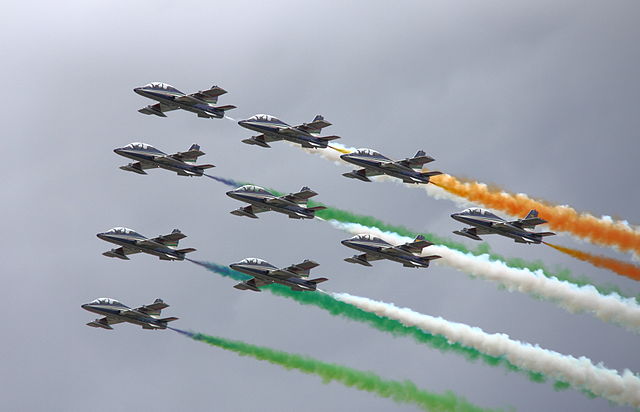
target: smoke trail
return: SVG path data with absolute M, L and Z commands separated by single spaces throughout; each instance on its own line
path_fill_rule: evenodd
M 244 184 L 235 181 L 231 179 L 221 178 L 223 177 L 218 177 L 206 174 L 203 175 L 231 187 L 236 188 L 243 185 Z
M 432 178 L 433 183 L 438 185 L 447 191 L 458 196 L 493 209 L 500 210 L 516 217 L 522 217 L 532 209 L 537 209 L 541 217 L 547 221 L 550 228 L 556 230 L 566 232 L 600 246 L 615 247 L 623 251 L 640 253 L 640 232 L 634 230 L 623 222 L 615 222 L 610 219 L 599 219 L 587 213 L 579 213 L 574 209 L 568 206 L 553 205 L 546 202 L 533 199 L 524 194 L 510 194 L 496 188 L 489 188 L 487 185 L 475 182 L 462 182 L 458 179 L 449 175 L 439 175 Z
M 428 332 L 445 336 L 449 339 L 480 350 L 495 356 L 504 356 L 512 363 L 524 369 L 537 370 L 550 377 L 567 382 L 577 388 L 585 390 L 619 404 L 640 407 L 640 379 L 626 368 L 621 376 L 617 371 L 593 364 L 587 357 L 576 358 L 511 339 L 505 334 L 489 334 L 478 328 L 422 314 L 407 308 L 399 308 L 391 304 L 346 294 L 333 293 L 332 296 L 339 300 L 380 316 L 396 320 L 407 326 L 418 327 Z
M 633 332 L 640 333 L 640 306 L 636 301 L 613 294 L 602 296 L 592 285 L 578 286 L 559 280 L 554 277 L 546 277 L 539 271 L 533 272 L 527 269 L 518 269 L 509 267 L 503 262 L 490 260 L 489 256 L 483 255 L 478 256 L 453 250 L 447 247 L 434 245 L 427 248 L 422 254 L 439 255 L 443 258 L 433 262 L 437 264 L 444 264 L 474 276 L 497 282 L 509 290 L 528 293 L 536 297 L 554 302 L 561 307 L 571 312 L 582 312 L 591 313 L 603 321 L 610 322 L 620 325 Z M 376 228 L 367 227 L 357 224 L 328 221 L 335 227 L 353 234 L 368 233 L 381 238 L 393 244 L 405 243 L 414 240 L 394 233 L 384 232 Z
M 640 280 L 640 267 L 632 264 L 603 256 L 599 256 L 575 249 L 570 248 L 545 242 L 543 243 L 559 251 L 582 261 L 588 262 L 597 267 L 608 269 L 623 276 L 636 280 Z
M 470 361 L 480 360 L 485 364 L 493 367 L 501 366 L 510 371 L 516 371 L 527 375 L 531 381 L 541 383 L 546 382 L 546 377 L 538 372 L 525 370 L 518 368 L 502 357 L 487 355 L 476 349 L 464 346 L 441 336 L 431 334 L 419 328 L 406 326 L 395 320 L 380 317 L 374 314 L 362 310 L 356 307 L 337 300 L 328 294 L 317 292 L 295 292 L 284 286 L 271 284 L 262 288 L 275 295 L 291 299 L 300 304 L 315 306 L 328 312 L 334 316 L 338 316 L 365 324 L 394 336 L 407 336 L 412 338 L 417 342 L 427 345 L 442 352 L 458 354 Z M 189 261 L 202 266 L 215 273 L 239 281 L 245 281 L 250 277 L 227 267 L 210 262 Z M 558 388 L 564 388 L 567 384 L 559 380 L 554 385 Z
M 224 338 L 172 329 L 195 340 L 230 351 L 234 352 L 242 356 L 247 356 L 281 366 L 287 369 L 294 369 L 304 373 L 319 376 L 325 384 L 334 381 L 339 382 L 346 386 L 375 394 L 381 397 L 391 399 L 397 403 L 403 403 L 414 404 L 427 411 L 449 411 L 454 410 L 464 412 L 486 411 L 490 409 L 484 409 L 471 404 L 463 398 L 456 395 L 452 392 L 448 391 L 443 394 L 437 394 L 418 389 L 415 384 L 409 381 L 396 381 L 386 380 L 370 372 L 364 372 L 335 364 L 323 362 L 307 356 L 303 356 L 254 345 L 239 341 L 228 340 Z
M 579 286 L 593 285 L 602 295 L 609 295 L 613 294 L 629 298 L 617 286 L 610 284 L 596 285 L 586 277 L 576 277 L 571 275 L 570 271 L 566 269 L 553 272 L 540 261 L 534 262 L 529 262 L 519 258 L 508 258 L 491 252 L 488 243 L 480 243 L 475 250 L 469 249 L 463 244 L 431 233 L 418 233 L 402 226 L 389 225 L 373 217 L 361 215 L 339 209 L 328 207 L 327 209 L 316 212 L 316 216 L 326 221 L 334 220 L 343 223 L 355 223 L 370 227 L 374 227 L 384 232 L 393 232 L 403 237 L 415 238 L 418 234 L 422 234 L 430 242 L 464 253 L 479 256 L 487 255 L 491 261 L 501 261 L 513 268 L 526 269 L 532 272 L 540 273 L 549 278 L 553 278 Z M 322 204 L 310 201 L 309 206 L 321 206 Z M 635 296 L 636 301 L 640 303 L 640 296 Z
M 440 318 L 429 318 L 438 320 L 439 328 L 428 329 L 425 325 L 411 324 L 405 319 L 396 318 L 390 315 L 368 310 L 346 300 L 349 296 L 355 299 L 366 299 L 344 294 L 313 292 L 296 292 L 280 285 L 270 285 L 263 288 L 277 295 L 291 299 L 301 304 L 316 306 L 332 314 L 367 324 L 379 330 L 390 333 L 395 336 L 410 336 L 417 341 L 444 352 L 452 352 L 463 356 L 469 360 L 481 359 L 486 365 L 495 366 L 500 365 L 511 371 L 526 373 L 531 381 L 541 383 L 550 378 L 555 380 L 554 389 L 561 390 L 572 386 L 591 397 L 596 396 L 590 386 L 597 387 L 598 382 L 615 381 L 609 388 L 619 384 L 620 376 L 614 371 L 610 371 L 599 366 L 593 367 L 593 363 L 587 358 L 582 357 L 577 359 L 524 343 L 510 340 L 507 335 L 499 334 L 489 335 L 476 328 L 461 324 L 448 322 Z M 249 277 L 227 267 L 208 262 L 194 262 L 213 272 L 240 281 L 245 280 Z M 624 371 L 622 378 L 625 386 L 637 386 L 637 379 L 630 371 Z M 506 342 L 510 351 L 504 351 L 502 344 Z M 468 332 L 461 335 L 461 331 Z

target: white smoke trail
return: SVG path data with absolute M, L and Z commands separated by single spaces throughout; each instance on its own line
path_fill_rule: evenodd
M 423 251 L 423 255 L 439 255 L 443 258 L 436 260 L 432 263 L 444 264 L 474 276 L 497 282 L 509 290 L 523 292 L 554 302 L 561 307 L 573 313 L 578 312 L 590 313 L 602 320 L 620 325 L 633 332 L 640 333 L 640 306 L 634 299 L 622 297 L 614 293 L 606 295 L 600 294 L 596 288 L 590 285 L 578 286 L 558 279 L 554 277 L 547 277 L 540 270 L 534 271 L 524 268 L 512 268 L 503 262 L 490 260 L 488 255 L 477 256 L 457 251 L 444 246 L 434 245 L 427 248 Z M 329 223 L 335 227 L 353 234 L 367 233 L 379 237 L 392 244 L 400 244 L 414 240 L 391 232 L 384 232 L 379 229 L 365 226 L 354 223 L 342 223 L 331 219 Z
M 640 380 L 631 370 L 625 369 L 621 375 L 615 370 L 606 368 L 600 364 L 596 365 L 586 357 L 577 358 L 509 338 L 506 334 L 489 334 L 479 328 L 459 323 L 450 322 L 444 319 L 419 313 L 407 308 L 399 308 L 392 304 L 372 300 L 343 293 L 330 293 L 335 299 L 355 306 L 370 313 L 396 320 L 407 326 L 418 327 L 430 333 L 444 336 L 451 342 L 458 343 L 475 349 L 491 356 L 504 357 L 516 366 L 531 371 L 541 373 L 557 380 L 566 382 L 579 389 L 585 389 L 597 395 L 619 404 L 629 405 L 636 408 L 640 407 Z

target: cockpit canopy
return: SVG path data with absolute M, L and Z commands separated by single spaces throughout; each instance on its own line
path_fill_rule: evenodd
M 381 239 L 372 235 L 368 234 L 359 234 L 351 238 L 351 240 L 355 240 L 374 241 L 381 241 Z
M 387 159 L 389 158 L 387 158 L 378 152 L 374 150 L 366 148 L 362 148 L 356 150 L 355 154 L 360 155 L 375 157 Z
M 469 215 L 474 216 L 479 216 L 489 218 L 494 218 L 500 220 L 504 220 L 492 213 L 484 209 L 478 208 L 468 208 L 461 212 L 461 214 Z
M 178 93 L 183 93 L 178 90 L 172 86 L 168 84 L 160 82 L 152 82 L 142 87 L 146 89 L 151 89 L 167 91 Z
M 90 302 L 89 304 L 94 305 L 104 305 L 121 306 L 125 306 L 120 302 L 114 299 L 110 298 L 99 298 Z
M 256 265 L 273 267 L 274 266 L 264 260 L 257 258 L 245 258 L 239 262 L 239 264 Z
M 115 227 L 104 233 L 109 234 L 123 234 L 132 236 L 143 237 L 143 236 L 136 232 L 130 229 L 123 227 Z
M 253 193 L 270 194 L 267 190 L 261 187 L 253 185 L 245 185 L 240 187 L 235 190 L 237 192 L 249 192 Z
M 257 114 L 253 116 L 252 116 L 247 120 L 252 121 L 257 121 L 274 123 L 281 124 L 285 124 L 284 122 L 273 116 L 265 114 Z
M 142 150 L 147 151 L 160 152 L 159 150 L 152 146 L 148 144 L 140 142 L 134 142 L 122 147 L 125 149 Z

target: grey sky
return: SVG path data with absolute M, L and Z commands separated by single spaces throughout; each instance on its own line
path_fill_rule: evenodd
M 200 119 L 186 112 L 171 112 L 165 120 L 136 112 L 149 102 L 131 90 L 150 81 L 164 81 L 188 93 L 216 84 L 229 91 L 219 102 L 239 106 L 228 114 L 236 119 L 267 112 L 293 124 L 311 120 L 318 112 L 333 124 L 326 132 L 342 136 L 340 144 L 373 148 L 398 159 L 422 149 L 437 159 L 432 165 L 440 170 L 593 212 L 640 222 L 637 187 L 639 34 L 637 2 L 440 2 L 149 2 L 104 2 L 10 2 L 4 5 L 0 49 L 6 97 L 2 102 L 3 204 L 5 212 L 2 272 L 6 286 L 0 289 L 4 310 L 0 408 L 4 410 L 107 411 L 119 410 L 190 411 L 227 410 L 417 410 L 365 393 L 219 350 L 167 331 L 153 332 L 122 324 L 110 332 L 84 326 L 94 317 L 79 306 L 97 297 L 110 296 L 130 305 L 149 303 L 159 296 L 171 305 L 166 315 L 181 317 L 176 326 L 289 351 L 374 372 L 391 379 L 409 379 L 431 391 L 451 390 L 484 407 L 513 406 L 521 411 L 622 409 L 571 390 L 556 392 L 550 384 L 529 383 L 525 377 L 416 344 L 272 295 L 236 291 L 232 283 L 187 262 L 165 262 L 143 255 L 124 262 L 99 255 L 110 246 L 95 237 L 96 232 L 123 225 L 152 237 L 179 227 L 188 236 L 180 245 L 198 248 L 192 257 L 224 264 L 255 255 L 282 266 L 310 257 L 322 264 L 314 271 L 331 279 L 324 288 L 378 299 L 496 332 L 566 354 L 583 355 L 613 368 L 640 371 L 637 336 L 587 315 L 572 315 L 550 303 L 498 289 L 496 285 L 441 266 L 414 271 L 386 261 L 365 269 L 342 261 L 353 253 L 338 242 L 349 236 L 317 221 L 292 221 L 281 215 L 265 215 L 256 221 L 228 214 L 241 204 L 223 195 L 229 189 L 208 179 L 184 178 L 159 169 L 143 177 L 117 169 L 128 161 L 112 153 L 113 148 L 138 140 L 172 153 L 199 142 L 215 174 L 292 192 L 306 184 L 319 193 L 320 202 L 444 236 L 460 226 L 449 217 L 457 205 L 393 183 L 363 183 L 341 177 L 348 169 L 279 142 L 270 150 L 239 143 L 252 134 L 229 121 Z M 631 293 L 640 291 L 637 283 L 569 259 L 543 246 L 528 247 L 489 236 L 494 251 L 565 267 L 600 282 L 614 283 Z M 630 257 L 557 235 L 555 242 L 625 259 Z

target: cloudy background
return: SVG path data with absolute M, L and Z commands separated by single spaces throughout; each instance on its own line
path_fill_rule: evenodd
M 134 307 L 160 297 L 171 305 L 165 314 L 181 317 L 176 326 L 302 354 L 372 372 L 390 379 L 408 379 L 431 391 L 451 390 L 478 405 L 531 411 L 621 409 L 601 399 L 591 400 L 575 390 L 555 391 L 551 384 L 530 383 L 525 376 L 447 354 L 272 295 L 237 291 L 231 282 L 188 262 L 164 262 L 141 254 L 126 262 L 101 256 L 110 246 L 94 235 L 115 226 L 127 226 L 151 237 L 179 228 L 188 236 L 180 245 L 197 248 L 193 258 L 227 264 L 252 255 L 282 266 L 310 257 L 322 264 L 314 271 L 330 278 L 324 288 L 384 300 L 568 354 L 583 355 L 612 368 L 640 371 L 639 337 L 587 315 L 573 315 L 553 305 L 441 266 L 411 271 L 388 261 L 366 269 L 341 260 L 353 253 L 338 243 L 348 235 L 318 221 L 293 221 L 270 213 L 255 221 L 227 213 L 241 205 L 224 195 L 228 188 L 208 179 L 178 177 L 160 169 L 143 177 L 117 169 L 128 161 L 111 150 L 134 141 L 147 142 L 166 152 L 184 150 L 196 141 L 207 154 L 202 160 L 217 166 L 213 173 L 289 192 L 306 185 L 319 192 L 320 202 L 444 236 L 460 226 L 448 217 L 458 206 L 393 183 L 363 183 L 341 177 L 348 169 L 280 142 L 267 149 L 239 143 L 252 134 L 227 120 L 206 120 L 182 111 L 160 118 L 136 113 L 149 102 L 131 91 L 151 81 L 165 81 L 188 93 L 217 84 L 229 91 L 219 102 L 239 106 L 229 114 L 236 119 L 267 112 L 295 125 L 322 113 L 345 145 L 374 148 L 393 158 L 406 158 L 422 148 L 435 158 L 437 169 L 595 213 L 640 222 L 637 187 L 639 66 L 638 2 L 430 2 L 334 1 L 210 2 L 10 2 L 3 3 L 0 50 L 5 97 L 2 101 L 3 250 L 2 271 L 3 342 L 0 346 L 0 408 L 4 410 L 101 411 L 123 410 L 190 411 L 231 410 L 417 410 L 376 396 L 207 346 L 169 331 L 145 331 L 124 323 L 111 332 L 84 326 L 95 317 L 79 305 L 107 295 Z M 637 283 L 569 259 L 544 246 L 526 246 L 489 236 L 494 251 L 569 268 L 600 283 L 615 283 L 631 294 L 640 291 Z M 629 260 L 628 256 L 583 244 L 561 234 L 555 242 Z

